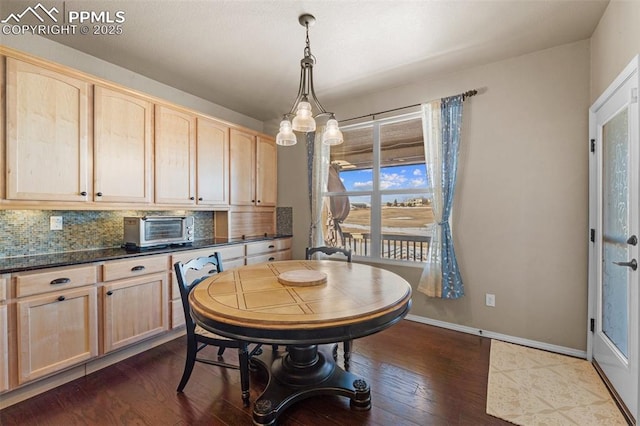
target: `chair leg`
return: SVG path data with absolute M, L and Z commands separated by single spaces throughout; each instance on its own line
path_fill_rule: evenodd
M 180 382 L 177 389 L 177 392 L 182 392 L 188 381 L 193 370 L 196 361 L 197 351 L 197 342 L 193 338 L 188 338 L 187 341 L 187 358 L 186 356 L 184 371 Z
M 224 346 L 220 346 L 217 353 L 218 356 L 222 356 L 226 348 Z
M 240 375 L 243 405 L 247 408 L 250 404 L 249 379 L 249 355 L 248 348 L 246 343 L 242 343 L 238 350 Z
M 352 340 L 348 340 L 343 342 L 344 348 L 344 362 L 345 370 L 348 371 L 350 366 L 351 350 L 352 344 Z

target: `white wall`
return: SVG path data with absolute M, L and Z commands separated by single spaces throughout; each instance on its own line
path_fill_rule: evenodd
M 342 117 L 352 117 L 390 108 L 418 103 L 479 88 L 480 94 L 465 103 L 462 147 L 453 228 L 461 270 L 466 288 L 466 296 L 456 301 L 435 300 L 414 292 L 412 314 L 433 319 L 580 350 L 586 350 L 587 284 L 588 113 L 589 99 L 589 41 L 586 40 L 438 77 L 425 76 L 424 82 L 406 85 L 353 100 L 348 104 L 331 107 Z M 279 205 L 294 207 L 294 256 L 302 258 L 307 239 L 309 218 L 306 182 L 306 151 L 303 143 L 290 148 L 279 148 Z M 389 267 L 409 280 L 415 289 L 421 271 L 417 268 Z M 496 294 L 496 308 L 484 306 L 485 293 Z
M 258 131 L 263 131 L 263 122 L 244 115 L 198 97 L 179 90 L 123 68 L 42 37 L 30 35 L 18 36 L 9 36 L 3 35 L 1 44 L 41 58 L 49 60 L 124 86 L 212 116 L 248 128 Z
M 591 103 L 596 100 L 631 60 L 635 55 L 640 54 L 640 1 L 634 0 L 612 0 L 606 10 L 591 38 Z

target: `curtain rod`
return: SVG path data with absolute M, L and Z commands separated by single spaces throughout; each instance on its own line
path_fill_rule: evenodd
M 387 110 L 368 114 L 364 115 L 343 120 L 340 120 L 340 123 L 368 117 L 373 117 L 375 120 L 375 116 L 378 115 L 396 111 L 416 107 L 423 105 L 421 104 L 413 104 L 415 105 L 410 105 Z M 470 97 L 474 96 L 478 94 L 478 90 L 474 89 L 465 92 L 461 94 L 463 101 Z

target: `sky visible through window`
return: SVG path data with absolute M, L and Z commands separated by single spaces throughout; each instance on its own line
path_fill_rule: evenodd
M 423 190 L 427 189 L 427 177 L 425 164 L 418 164 L 414 165 L 407 165 L 384 167 L 381 168 L 380 177 L 380 190 L 389 190 L 410 189 Z M 345 187 L 346 191 L 368 191 L 372 190 L 373 178 L 371 169 L 364 169 L 360 170 L 341 170 L 340 175 L 341 179 Z

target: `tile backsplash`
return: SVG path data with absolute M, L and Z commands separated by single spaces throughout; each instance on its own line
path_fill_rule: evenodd
M 0 258 L 104 248 L 120 247 L 123 243 L 123 218 L 127 216 L 162 215 L 192 215 L 195 219 L 195 240 L 210 239 L 214 237 L 214 212 L 208 211 L 164 211 L 160 212 L 142 211 L 51 211 L 29 210 L 0 210 Z M 63 230 L 50 230 L 50 216 L 59 216 L 63 218 Z

